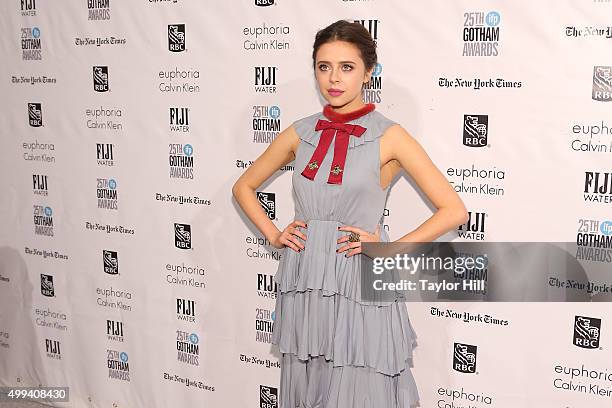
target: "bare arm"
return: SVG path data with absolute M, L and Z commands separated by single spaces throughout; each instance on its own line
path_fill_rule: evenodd
M 281 232 L 268 217 L 263 209 L 257 200 L 255 192 L 262 184 L 265 181 L 284 165 L 294 160 L 295 156 L 294 152 L 299 142 L 299 137 L 294 128 L 290 126 L 279 134 L 266 149 L 246 170 L 233 185 L 232 190 L 233 195 L 247 216 L 269 241 L 273 243 L 276 241 Z
M 404 170 L 408 173 L 437 209 L 434 214 L 414 230 L 398 239 L 396 242 L 430 242 L 467 221 L 468 214 L 463 202 L 452 186 L 432 161 L 420 144 L 405 130 L 399 125 L 394 125 L 387 130 L 383 136 L 384 142 L 381 138 L 381 155 L 386 158 L 397 160 Z

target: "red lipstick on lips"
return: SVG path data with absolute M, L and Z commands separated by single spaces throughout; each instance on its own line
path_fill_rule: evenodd
M 343 91 L 338 89 L 332 88 L 328 89 L 328 91 L 330 95 L 335 97 L 340 95 L 344 92 Z

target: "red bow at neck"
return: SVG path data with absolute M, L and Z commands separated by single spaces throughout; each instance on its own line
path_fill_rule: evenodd
M 334 152 L 330 172 L 328 178 L 327 183 L 332 184 L 342 184 L 342 179 L 349 141 L 351 134 L 359 138 L 367 129 L 361 126 L 348 124 L 346 122 L 356 119 L 374 110 L 376 105 L 369 103 L 354 111 L 346 113 L 339 113 L 334 111 L 328 103 L 324 108 L 323 115 L 332 121 L 320 119 L 317 123 L 315 129 L 316 131 L 323 130 L 316 148 L 311 158 L 304 169 L 301 174 L 308 179 L 313 180 L 322 162 L 326 155 L 332 140 L 335 134 Z

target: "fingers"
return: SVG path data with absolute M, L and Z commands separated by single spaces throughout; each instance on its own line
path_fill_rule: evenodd
M 349 252 L 344 255 L 349 256 L 350 256 L 351 252 L 349 250 L 351 250 L 358 249 L 360 253 L 361 249 L 361 243 L 359 242 L 351 242 L 337 249 L 337 253 L 341 253 L 347 251 L 349 251 Z
M 297 252 L 299 252 L 305 248 L 303 244 L 299 241 L 297 237 L 288 233 L 287 234 L 283 234 L 280 241 L 287 246 L 291 248 Z

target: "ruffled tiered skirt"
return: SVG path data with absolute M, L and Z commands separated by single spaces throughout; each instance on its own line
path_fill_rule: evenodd
M 345 257 L 345 252 L 338 254 L 336 240 L 347 232 L 336 230 L 340 223 L 333 221 L 310 220 L 306 232 L 305 250 L 298 254 L 292 248 L 285 248 L 275 277 L 278 287 L 272 343 L 277 345 L 282 353 L 279 408 L 409 408 L 418 405 L 419 396 L 414 378 L 411 372 L 413 349 L 416 345 L 416 334 L 409 320 L 405 303 L 397 301 L 363 301 L 360 297 L 360 255 Z

